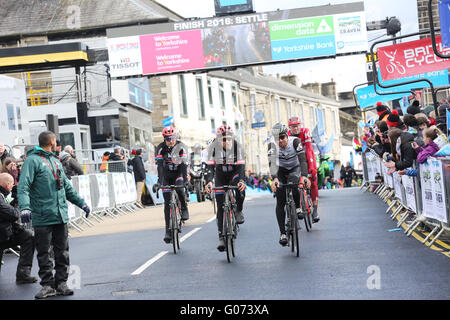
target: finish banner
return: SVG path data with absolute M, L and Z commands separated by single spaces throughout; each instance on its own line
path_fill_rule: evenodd
M 450 59 L 442 59 L 435 55 L 432 46 L 431 38 L 428 38 L 420 40 L 382 47 L 378 48 L 377 54 L 378 56 L 381 75 L 383 81 L 401 78 L 424 73 L 446 69 L 450 68 Z M 443 48 L 442 45 L 440 36 L 436 36 L 436 43 L 438 51 L 445 55 L 450 55 L 450 48 Z
M 219 69 L 229 66 L 241 66 L 279 61 L 296 60 L 352 53 L 367 52 L 367 34 L 363 1 L 345 4 L 321 6 L 242 15 L 234 15 L 194 20 L 108 29 L 107 34 L 108 51 L 112 77 L 132 76 L 212 69 Z

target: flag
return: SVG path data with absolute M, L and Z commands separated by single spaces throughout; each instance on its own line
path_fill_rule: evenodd
M 353 138 L 353 147 L 356 151 L 357 150 L 362 148 L 362 144 L 355 138 Z
M 316 125 L 311 133 L 312 138 L 314 139 L 314 144 L 315 142 L 318 146 L 319 145 L 321 141 L 319 131 L 319 124 L 316 124 Z
M 244 121 L 244 118 L 242 114 L 238 108 L 237 107 L 233 107 L 235 115 L 236 120 L 240 123 L 240 122 Z
M 325 155 L 331 152 L 332 150 L 333 145 L 334 141 L 334 134 L 332 134 L 332 135 L 329 139 L 326 144 L 322 146 L 318 146 L 318 147 L 320 151 L 321 155 Z

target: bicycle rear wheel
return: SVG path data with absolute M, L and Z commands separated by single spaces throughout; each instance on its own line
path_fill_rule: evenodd
M 224 206 L 223 219 L 223 231 L 222 233 L 224 238 L 226 255 L 227 255 L 227 261 L 230 263 L 232 259 L 232 234 L 230 230 L 229 215 L 229 210 L 228 206 Z
M 230 213 L 231 217 L 230 222 L 230 230 L 232 231 L 231 234 L 230 239 L 231 237 L 231 252 L 233 257 L 235 257 L 235 241 L 237 234 L 237 228 L 236 226 L 234 214 L 231 212 Z

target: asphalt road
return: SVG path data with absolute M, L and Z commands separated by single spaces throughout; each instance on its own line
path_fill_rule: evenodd
M 301 249 L 300 258 L 295 257 L 288 247 L 281 247 L 278 243 L 279 234 L 275 216 L 275 200 L 269 196 L 250 199 L 245 203 L 245 223 L 241 228 L 237 241 L 236 259 L 228 264 L 226 254 L 216 251 L 217 233 L 215 220 L 201 225 L 185 227 L 181 236 L 190 235 L 181 245 L 181 251 L 175 255 L 171 247 L 163 242 L 163 230 L 148 230 L 70 239 L 70 257 L 74 272 L 69 281 L 79 285 L 74 296 L 50 298 L 54 300 L 78 299 L 95 300 L 127 299 L 194 300 L 271 300 L 362 299 L 366 300 L 391 299 L 450 299 L 450 258 L 428 248 L 412 237 L 408 237 L 401 231 L 387 232 L 397 226 L 385 213 L 386 205 L 376 196 L 354 188 L 320 192 L 320 210 L 321 221 L 313 226 L 312 232 L 307 233 L 302 221 L 303 229 L 300 233 Z M 14 279 L 17 258 L 9 254 L 3 258 L 6 262 L 0 274 L 0 299 L 33 299 L 40 288 L 39 284 L 16 286 Z M 37 261 L 32 274 L 37 275 Z M 150 263 L 146 268 L 142 267 L 146 262 Z

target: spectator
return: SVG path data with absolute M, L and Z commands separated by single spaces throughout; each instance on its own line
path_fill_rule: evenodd
M 11 155 L 6 151 L 5 146 L 1 141 L 0 143 L 0 170 L 2 169 L 4 160 Z
M 430 126 L 430 122 L 428 118 L 425 114 L 421 113 L 415 115 L 418 125 L 418 132 L 417 136 L 415 140 L 416 142 L 419 146 L 423 146 L 424 145 L 423 130 Z
M 413 145 L 413 147 L 417 153 L 417 161 L 421 164 L 427 161 L 428 157 L 432 156 L 441 149 L 439 147 L 433 140 L 435 139 L 442 133 L 436 126 L 432 126 L 429 128 L 425 129 L 423 133 L 424 135 L 425 147 L 420 147 L 417 143 Z
M 102 163 L 100 167 L 100 172 L 103 173 L 108 172 L 108 165 L 107 161 L 108 161 L 110 156 L 110 152 L 106 151 L 103 155 L 102 158 Z
M 345 167 L 342 165 L 340 172 L 341 177 L 340 177 L 344 182 L 344 187 L 351 187 L 353 178 L 356 178 L 356 171 L 351 167 L 350 162 L 347 162 Z
M 141 206 L 142 204 L 141 199 L 144 185 L 145 183 L 146 177 L 146 173 L 143 162 L 142 157 L 143 150 L 142 149 L 138 149 L 137 148 L 135 157 L 131 160 L 131 163 L 133 167 L 133 171 L 135 179 L 136 184 L 137 196 L 137 201 Z
M 414 115 L 422 112 L 421 110 L 419 101 L 415 100 L 414 100 L 410 106 L 408 106 L 407 111 L 408 114 Z
M 113 162 L 109 164 L 109 172 L 126 172 L 126 164 L 124 161 L 124 157 L 121 153 L 121 149 L 120 147 L 116 147 L 115 149 L 114 147 L 114 153 L 110 154 L 108 162 Z
M 448 109 L 450 112 L 450 106 L 448 100 L 449 102 L 450 97 L 448 97 L 447 100 L 442 101 L 441 105 L 438 108 L 438 116 L 436 119 L 437 125 L 440 130 L 445 131 L 447 130 L 447 118 L 446 114 Z
M 60 152 L 60 157 L 59 157 L 64 169 L 64 171 L 69 180 L 74 176 L 81 175 L 85 174 L 82 168 L 76 159 L 72 158 L 71 154 L 65 151 Z
M 391 114 L 387 117 L 386 122 L 389 128 L 391 128 L 402 127 L 404 124 L 402 120 L 401 120 L 397 110 L 393 110 Z
M 415 116 L 410 114 L 406 114 L 403 116 L 403 120 L 404 124 L 408 127 L 408 132 L 412 134 L 414 137 L 415 138 L 417 137 L 419 128 L 418 127 L 418 122 Z
M 413 162 L 417 157 L 417 155 L 412 145 L 414 138 L 412 134 L 406 131 L 406 127 L 404 129 L 405 131 L 402 131 L 397 139 L 398 140 L 391 138 L 391 143 L 395 151 L 396 157 L 394 157 L 395 161 L 390 161 L 385 164 L 385 166 L 391 169 L 389 173 L 391 173 L 397 170 L 401 171 L 408 168 L 412 166 Z
M 14 185 L 17 185 L 19 178 L 19 170 L 17 166 L 16 160 L 13 158 L 9 157 L 4 160 L 4 164 L 2 169 L 1 172 L 6 173 L 8 173 L 13 177 L 14 181 Z
M 403 131 L 397 128 L 393 128 L 389 131 L 388 135 L 390 144 L 390 152 L 392 160 L 397 161 L 399 156 L 397 150 L 397 142 L 402 132 Z
M 66 199 L 84 210 L 87 217 L 91 211 L 84 201 L 72 187 L 63 170 L 62 164 L 54 154 L 56 147 L 56 135 L 48 130 L 38 135 L 39 146 L 27 152 L 27 158 L 23 165 L 18 186 L 18 195 L 22 221 L 27 224 L 30 215 L 35 234 L 35 241 L 42 289 L 36 294 L 35 299 L 42 299 L 56 295 L 72 295 L 73 291 L 67 287 L 68 272 L 70 264 L 69 257 L 68 234 L 68 209 Z M 53 264 L 50 259 L 50 245 L 53 246 L 55 265 L 55 275 L 53 275 Z
M 55 155 L 58 157 L 60 157 L 60 152 L 61 154 L 62 148 L 61 141 L 60 140 L 56 140 L 56 148 Z
M 377 113 L 379 117 L 378 121 L 386 121 L 387 117 L 389 116 L 390 112 L 389 108 L 381 103 L 382 102 L 377 102 L 376 109 Z
M 4 248 L 11 248 L 20 245 L 20 255 L 16 273 L 16 283 L 20 284 L 33 283 L 37 281 L 37 278 L 31 276 L 31 272 L 35 245 L 33 234 L 30 230 L 26 230 L 20 222 L 20 215 L 18 210 L 6 202 L 6 196 L 12 191 L 13 181 L 13 177 L 7 173 L 1 173 L 0 176 L 0 254 L 0 261 Z

